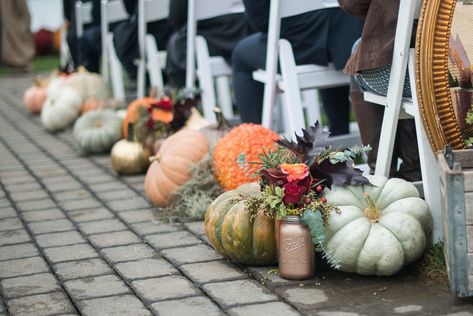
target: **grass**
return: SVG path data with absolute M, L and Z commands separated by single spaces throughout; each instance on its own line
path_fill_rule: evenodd
M 416 268 L 426 277 L 433 280 L 438 281 L 444 285 L 448 285 L 449 281 L 446 266 L 442 241 L 428 247 L 423 258 L 419 262 Z
M 32 72 L 48 72 L 58 68 L 59 64 L 59 55 L 49 55 L 47 56 L 38 56 L 33 59 L 32 64 Z M 0 76 L 5 76 L 12 75 L 18 73 L 18 70 L 14 67 L 2 65 L 0 67 Z

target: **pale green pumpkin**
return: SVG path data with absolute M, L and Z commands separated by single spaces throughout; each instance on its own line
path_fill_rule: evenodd
M 388 276 L 396 273 L 404 266 L 420 258 L 426 246 L 426 237 L 432 229 L 432 218 L 427 203 L 419 197 L 419 193 L 413 184 L 398 178 L 388 179 L 377 176 L 368 176 L 372 185 L 349 186 L 343 187 L 335 186 L 325 192 L 328 202 L 336 204 L 341 212 L 331 212 L 329 220 L 329 227 L 326 232 L 327 240 L 327 247 L 331 254 L 340 260 L 341 270 L 347 272 L 354 272 L 365 275 L 375 275 Z
M 114 111 L 110 110 L 101 110 L 97 111 L 89 111 L 78 119 L 75 124 L 73 132 L 75 139 L 80 151 L 85 154 L 94 153 L 101 153 L 108 152 L 115 142 L 121 139 L 121 124 L 122 120 L 118 117 Z

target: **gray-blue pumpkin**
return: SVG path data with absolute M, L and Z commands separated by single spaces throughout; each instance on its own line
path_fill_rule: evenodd
M 121 139 L 121 124 L 122 120 L 118 117 L 114 111 L 110 110 L 100 110 L 96 111 L 89 111 L 79 118 L 75 123 L 73 133 L 78 147 L 81 152 L 85 154 L 102 153 L 108 152 L 110 150 L 114 143 Z

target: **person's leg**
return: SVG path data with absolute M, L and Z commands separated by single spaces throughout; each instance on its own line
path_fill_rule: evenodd
M 84 31 L 83 36 L 79 39 L 78 48 L 78 60 L 79 65 L 83 65 L 88 71 L 92 72 L 99 73 L 99 61 L 101 54 L 101 31 L 100 26 L 93 26 L 88 28 Z
M 165 71 L 167 76 L 168 82 L 171 87 L 177 88 L 181 88 L 185 86 L 186 80 L 186 33 L 187 31 L 185 27 L 179 31 L 172 34 L 167 44 L 167 49 L 166 66 Z
M 349 115 L 350 111 L 349 96 L 349 86 L 342 86 L 344 87 L 339 87 L 319 90 L 323 103 L 325 112 L 326 112 L 329 122 L 329 127 L 331 135 L 332 136 L 340 135 L 349 133 Z
M 233 52 L 232 60 L 233 76 L 233 87 L 237 106 L 240 113 L 242 123 L 261 123 L 264 88 L 263 84 L 254 80 L 252 76 L 253 71 L 260 69 L 264 69 L 265 65 L 266 49 L 266 37 L 261 33 L 256 33 L 244 39 L 238 43 Z
M 137 38 L 134 34 L 137 29 L 135 24 L 127 20 L 119 24 L 114 28 L 113 33 L 113 44 L 118 58 L 120 62 L 125 69 L 131 79 L 135 81 L 137 77 L 137 67 L 135 61 L 139 56 L 139 51 Z
M 364 100 L 363 93 L 359 88 L 356 82 L 352 81 L 350 87 L 350 98 L 359 128 L 361 138 L 363 145 L 371 145 L 372 149 L 368 154 L 368 164 L 370 168 L 370 173 L 373 174 L 375 170 L 382 124 L 384 112 L 384 107 L 379 105 L 368 102 Z M 391 169 L 391 174 L 394 175 L 396 168 L 397 156 L 392 160 Z
M 404 120 L 399 120 L 397 132 L 397 151 L 402 162 L 397 173 L 397 176 L 408 181 L 420 181 L 421 179 L 420 162 L 416 132 L 414 119 L 406 119 Z

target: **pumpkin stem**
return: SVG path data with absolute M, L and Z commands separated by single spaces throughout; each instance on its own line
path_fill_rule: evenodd
M 134 129 L 133 125 L 134 126 L 132 122 L 128 122 L 127 129 L 127 141 L 131 142 L 134 141 Z
M 83 66 L 79 66 L 77 69 L 77 73 L 86 73 L 88 72 L 86 68 Z
M 372 198 L 369 194 L 365 192 L 363 195 L 368 205 L 363 211 L 365 215 L 371 222 L 371 223 L 375 223 L 379 222 L 379 219 L 381 215 L 381 211 Z
M 151 156 L 149 159 L 150 163 L 154 162 L 155 161 L 160 162 L 161 157 L 158 155 L 154 155 L 156 156 Z
M 39 87 L 42 88 L 46 86 L 47 85 L 45 81 L 45 80 L 38 76 L 33 79 L 33 84 L 35 87 Z
M 220 107 L 215 107 L 213 111 L 214 111 L 216 117 L 217 123 L 217 130 L 221 131 L 228 130 L 230 129 L 230 125 L 229 123 L 224 116 L 222 111 Z

